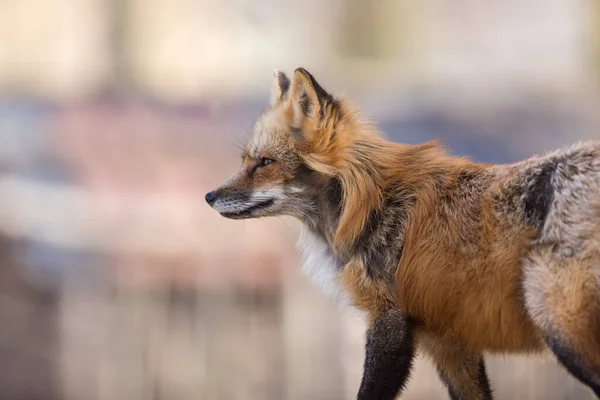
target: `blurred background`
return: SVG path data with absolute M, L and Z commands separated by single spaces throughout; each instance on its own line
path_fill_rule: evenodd
M 273 68 L 291 73 L 296 66 L 305 66 L 328 90 L 352 97 L 391 139 L 412 144 L 439 137 L 453 153 L 486 162 L 509 162 L 581 139 L 599 138 L 600 0 L 371 0 L 152 0 L 6 0 L 0 4 L 0 400 L 236 400 L 353 399 L 362 372 L 364 327 L 356 311 L 341 310 L 300 275 L 294 244 L 299 224 L 289 218 L 230 222 L 206 206 L 202 196 L 238 167 L 238 148 L 245 142 L 255 117 L 267 105 Z M 487 365 L 498 399 L 592 399 L 591 395 L 549 358 L 491 357 Z M 419 359 L 405 399 L 448 399 L 431 365 Z

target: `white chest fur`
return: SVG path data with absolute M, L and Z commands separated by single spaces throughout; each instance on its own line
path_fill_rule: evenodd
M 326 294 L 339 300 L 343 300 L 342 297 L 341 286 L 339 283 L 339 262 L 331 252 L 327 243 L 322 239 L 305 228 L 303 228 L 299 239 L 298 246 L 303 258 L 302 271 L 312 279 L 314 283 L 320 287 Z

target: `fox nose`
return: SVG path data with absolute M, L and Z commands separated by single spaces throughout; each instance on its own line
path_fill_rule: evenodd
M 205 195 L 205 199 L 209 205 L 212 205 L 216 199 L 216 194 L 213 192 L 209 192 Z

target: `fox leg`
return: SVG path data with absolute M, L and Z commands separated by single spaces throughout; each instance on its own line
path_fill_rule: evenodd
M 474 353 L 458 343 L 451 343 L 432 337 L 427 337 L 420 341 L 421 347 L 431 358 L 435 365 L 440 378 L 447 388 L 450 396 L 452 400 L 492 400 L 492 393 L 487 375 L 484 359 L 481 354 Z
M 600 269 L 597 265 L 600 257 L 557 258 L 549 251 L 539 253 L 525 265 L 524 290 L 527 309 L 548 345 L 559 361 L 574 377 L 587 386 L 600 398 Z
M 373 319 L 367 332 L 366 339 L 366 353 L 363 376 L 357 399 L 362 400 L 394 400 L 404 387 L 409 376 L 414 355 L 413 325 L 399 310 L 388 310 Z

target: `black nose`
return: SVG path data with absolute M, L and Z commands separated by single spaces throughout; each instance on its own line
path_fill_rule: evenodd
M 205 200 L 206 200 L 208 204 L 212 205 L 214 202 L 216 198 L 216 196 L 214 192 L 208 192 L 205 196 Z

